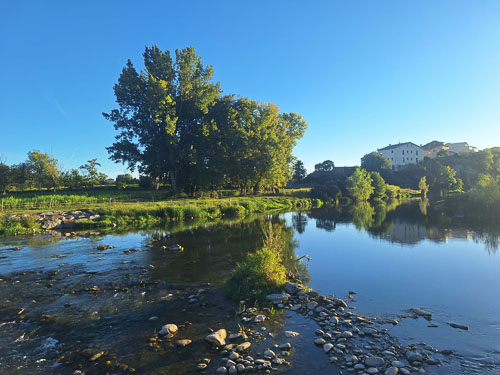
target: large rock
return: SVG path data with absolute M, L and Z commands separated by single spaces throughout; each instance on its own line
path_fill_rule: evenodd
M 423 360 L 423 358 L 421 354 L 414 352 L 410 351 L 406 353 L 406 357 L 410 363 L 419 361 L 419 362 Z
M 290 294 L 293 295 L 299 291 L 303 289 L 303 287 L 301 284 L 297 283 L 286 282 L 284 286 L 285 291 Z
M 173 324 L 167 324 L 163 326 L 162 327 L 158 334 L 161 336 L 164 336 L 169 334 L 173 334 L 177 332 L 178 330 L 178 329 L 177 325 Z
M 378 367 L 383 366 L 385 362 L 383 358 L 375 356 L 373 356 L 365 359 L 364 364 L 369 367 Z
M 214 345 L 219 346 L 223 346 L 227 343 L 225 343 L 225 338 L 227 337 L 227 333 L 225 329 L 221 329 L 208 335 L 205 339 L 207 341 Z
M 247 350 L 249 347 L 250 349 L 251 343 L 249 342 L 244 342 L 236 346 L 235 350 L 239 352 L 242 351 Z
M 277 304 L 286 302 L 290 296 L 288 293 L 279 293 L 275 294 L 271 294 L 267 296 L 266 297 L 267 300 L 274 304 Z

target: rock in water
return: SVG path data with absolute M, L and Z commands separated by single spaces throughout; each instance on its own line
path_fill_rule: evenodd
M 292 295 L 303 289 L 302 285 L 298 283 L 295 283 L 287 282 L 284 286 L 285 291 L 290 294 Z
M 176 345 L 180 347 L 184 347 L 188 345 L 193 341 L 189 339 L 181 339 L 176 342 Z
M 293 338 L 298 336 L 299 334 L 298 332 L 290 331 L 285 331 L 284 334 L 287 338 Z
M 250 349 L 251 343 L 249 342 L 244 342 L 236 346 L 235 350 L 239 352 L 242 351 L 247 350 L 249 347 Z
M 366 366 L 371 367 L 378 367 L 383 366 L 385 362 L 383 358 L 375 356 L 371 357 L 366 358 L 364 362 Z
M 163 326 L 162 326 L 161 330 L 157 333 L 161 336 L 164 336 L 169 334 L 173 334 L 177 332 L 178 331 L 178 327 L 174 324 L 167 324 Z
M 225 329 L 221 329 L 208 335 L 205 339 L 212 344 L 216 345 L 217 346 L 224 346 L 225 344 L 225 338 L 227 337 L 227 333 Z

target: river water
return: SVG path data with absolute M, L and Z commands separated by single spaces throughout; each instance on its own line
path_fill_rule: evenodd
M 133 367 L 139 373 L 169 373 L 178 374 L 195 372 L 192 364 L 207 354 L 203 340 L 207 327 L 236 326 L 233 306 L 216 292 L 208 292 L 207 302 L 198 309 L 187 307 L 186 297 L 202 288 L 217 290 L 234 267 L 262 243 L 263 232 L 270 221 L 278 225 L 297 256 L 308 255 L 309 286 L 321 293 L 347 297 L 350 291 L 356 292 L 350 304 L 361 314 L 399 319 L 399 324 L 389 328 L 391 334 L 403 343 L 423 342 L 439 349 L 449 349 L 455 353 L 440 366 L 429 368 L 429 372 L 439 374 L 500 374 L 500 257 L 498 253 L 500 226 L 496 223 L 481 223 L 463 218 L 450 218 L 422 202 L 376 206 L 362 205 L 343 209 L 323 208 L 307 212 L 292 212 L 273 215 L 258 215 L 238 220 L 174 223 L 167 227 L 70 238 L 47 237 L 0 239 L 0 373 L 26 374 L 39 373 L 71 374 L 76 370 L 88 373 L 106 373 L 82 355 L 87 349 L 105 350 L 115 371 L 126 373 Z M 315 327 L 311 321 L 293 313 L 281 314 L 274 330 L 293 329 L 303 332 L 295 344 L 298 349 L 292 360 L 295 366 L 283 372 L 293 374 L 308 373 L 313 362 L 315 371 L 328 372 L 333 370 L 326 357 L 311 344 Z M 189 352 L 164 347 L 164 352 L 151 351 L 147 344 L 159 324 L 189 321 L 183 332 L 194 341 Z M 425 308 L 432 316 L 432 320 L 409 318 L 408 310 L 412 308 Z M 179 243 L 185 248 L 183 252 L 166 251 L 160 247 Z M 452 328 L 449 322 L 467 326 L 468 330 Z M 104 243 L 115 247 L 105 250 L 96 248 Z M 149 319 L 154 316 L 159 317 L 159 323 Z

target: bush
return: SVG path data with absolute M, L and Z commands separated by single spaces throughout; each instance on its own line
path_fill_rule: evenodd
M 139 187 L 142 189 L 152 189 L 153 185 L 153 180 L 151 177 L 147 176 L 140 176 L 139 179 Z

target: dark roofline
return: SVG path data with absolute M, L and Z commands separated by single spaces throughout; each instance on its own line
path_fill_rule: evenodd
M 390 145 L 383 148 L 377 149 L 377 151 L 389 150 L 394 149 L 401 146 L 402 145 L 411 144 L 416 146 L 417 147 L 421 148 L 421 146 L 419 146 L 412 142 L 406 142 L 402 143 L 399 143 L 394 145 Z

